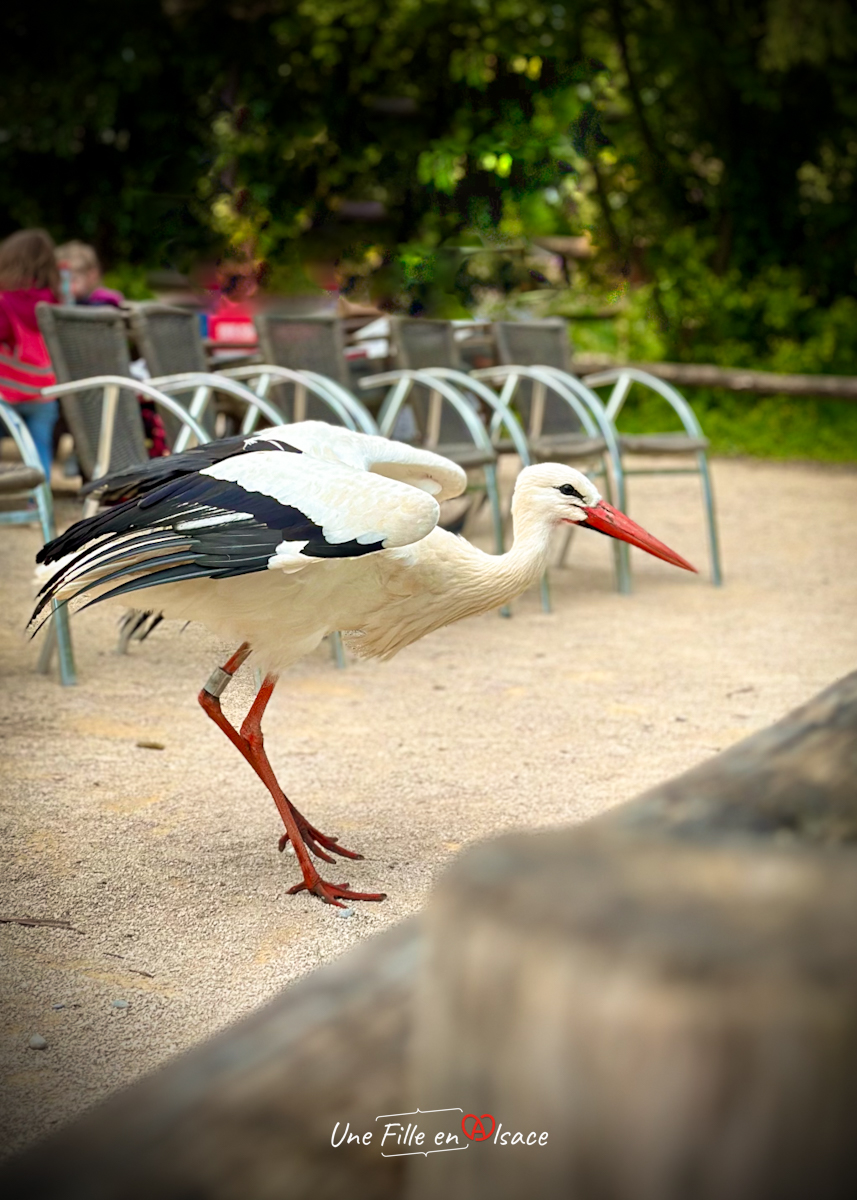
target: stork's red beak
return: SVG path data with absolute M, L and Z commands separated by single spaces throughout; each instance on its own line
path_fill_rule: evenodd
M 696 569 L 686 560 L 650 534 L 630 518 L 602 499 L 598 503 L 586 509 L 587 517 L 580 525 L 595 530 L 639 548 L 656 557 L 676 566 L 696 573 Z

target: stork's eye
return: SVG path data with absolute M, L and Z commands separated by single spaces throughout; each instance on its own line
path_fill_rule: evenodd
M 565 496 L 572 496 L 580 500 L 583 500 L 583 495 L 572 485 L 567 483 L 558 487 L 558 491 Z

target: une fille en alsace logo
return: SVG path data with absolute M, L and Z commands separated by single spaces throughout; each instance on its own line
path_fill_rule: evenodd
M 379 1148 L 383 1157 L 435 1154 L 467 1150 L 479 1142 L 501 1147 L 512 1146 L 543 1147 L 548 1143 L 548 1131 L 527 1131 L 504 1128 L 504 1124 L 490 1113 L 465 1112 L 462 1108 L 456 1107 L 380 1115 L 375 1118 L 376 1128 L 359 1132 L 352 1129 L 350 1121 L 344 1123 L 337 1121 L 331 1135 L 331 1145 L 336 1149 L 353 1145 Z

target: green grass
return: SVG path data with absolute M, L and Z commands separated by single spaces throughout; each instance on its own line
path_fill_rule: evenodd
M 857 402 L 822 398 L 785 396 L 761 396 L 718 389 L 681 387 L 680 391 L 691 403 L 715 454 L 751 456 L 772 459 L 808 459 L 831 462 L 857 462 Z M 627 339 L 623 339 L 624 323 L 621 319 L 581 321 L 574 324 L 572 333 L 575 352 L 605 354 L 622 359 L 640 359 L 638 344 L 627 347 Z M 642 388 L 634 387 L 619 418 L 619 428 L 628 433 L 663 432 L 679 427 L 675 414 L 663 400 Z
M 757 396 L 720 390 L 683 388 L 682 392 L 691 403 L 715 454 L 752 456 L 771 459 L 809 459 L 831 462 L 857 462 L 857 402 L 787 396 Z M 635 387 L 619 416 L 619 428 L 628 433 L 665 431 L 679 427 L 676 416 L 664 401 Z
M 803 296 L 796 280 L 780 275 L 745 281 L 715 278 L 709 271 L 678 271 L 680 298 L 675 301 L 666 293 L 675 338 L 682 313 L 692 318 L 695 333 L 690 353 L 671 343 L 659 329 L 649 304 L 651 288 L 629 289 L 615 319 L 571 321 L 571 336 L 575 352 L 603 354 L 626 361 L 649 362 L 661 360 L 711 362 L 725 367 L 738 365 L 776 372 L 855 374 L 855 348 L 855 300 L 845 297 L 823 310 Z M 681 387 L 680 391 L 691 403 L 715 453 L 777 459 L 811 459 L 830 462 L 857 462 L 857 402 L 812 397 L 762 396 L 725 390 Z M 663 400 L 635 386 L 618 423 L 627 432 L 658 432 L 676 428 L 676 418 Z

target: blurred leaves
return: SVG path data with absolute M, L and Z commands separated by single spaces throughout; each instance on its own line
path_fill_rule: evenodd
M 737 345 L 731 333 L 701 341 L 703 296 L 715 304 L 719 280 L 759 280 L 763 291 L 783 267 L 793 288 L 823 308 L 857 292 L 857 71 L 857 12 L 848 0 L 729 0 L 554 0 L 124 0 L 90 0 L 79 6 L 47 0 L 37 7 L 7 6 L 0 18 L 5 54 L 0 90 L 0 202 L 5 228 L 44 222 L 58 236 L 94 240 L 108 260 L 180 266 L 203 251 L 250 243 L 276 266 L 304 258 L 367 263 L 368 247 L 378 247 L 385 288 L 408 276 L 409 247 L 421 247 L 422 260 L 472 234 L 488 253 L 533 237 L 588 235 L 598 250 L 591 283 L 615 290 L 617 278 L 644 285 L 666 346 L 678 354 Z M 669 296 L 691 245 L 687 285 L 679 289 L 688 311 L 672 313 Z M 475 284 L 459 262 L 451 287 L 469 304 Z M 512 287 L 522 274 L 510 259 L 505 280 Z M 743 316 L 760 330 L 752 303 Z

